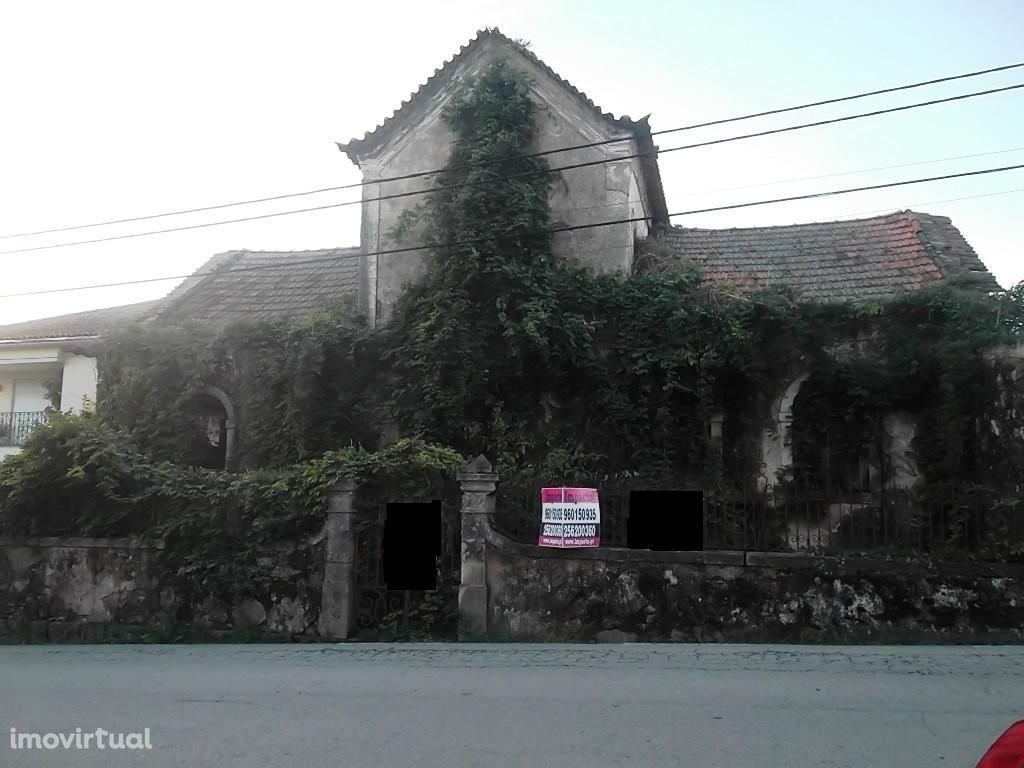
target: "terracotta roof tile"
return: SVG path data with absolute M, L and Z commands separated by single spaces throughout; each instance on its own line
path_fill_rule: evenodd
M 237 320 L 303 316 L 358 297 L 360 248 L 356 247 L 284 252 L 249 251 L 232 251 L 216 255 L 166 298 L 159 311 L 159 318 L 219 323 Z
M 158 300 L 32 320 L 0 327 L 0 341 L 16 341 L 44 339 L 94 337 L 116 325 L 140 320 L 153 314 L 159 304 Z
M 859 300 L 880 298 L 906 291 L 919 290 L 947 278 L 966 277 L 983 290 L 999 290 L 998 284 L 957 229 L 946 218 L 908 211 L 866 219 L 783 226 L 736 229 L 699 229 L 673 228 L 662 235 L 672 251 L 646 263 L 645 271 L 670 271 L 688 263 L 700 267 L 709 281 L 728 282 L 746 290 L 769 285 L 788 285 L 806 297 L 824 300 Z

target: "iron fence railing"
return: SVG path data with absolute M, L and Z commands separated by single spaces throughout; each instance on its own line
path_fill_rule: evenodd
M 22 445 L 27 437 L 36 426 L 47 421 L 47 412 L 40 412 L 24 412 L 0 413 L 0 446 L 8 447 Z
M 777 551 L 830 554 L 925 555 L 950 559 L 1024 560 L 1024 500 L 1019 495 L 1003 498 L 969 489 L 933 485 L 913 490 L 895 489 L 862 494 L 834 493 L 780 486 L 761 493 L 704 492 L 700 509 L 703 550 Z M 513 540 L 536 544 L 541 521 L 539 488 L 499 488 L 494 526 Z M 630 498 L 629 491 L 599 489 L 601 508 L 601 546 L 623 547 L 638 546 L 629 540 Z M 679 514 L 679 510 L 665 509 L 665 514 Z

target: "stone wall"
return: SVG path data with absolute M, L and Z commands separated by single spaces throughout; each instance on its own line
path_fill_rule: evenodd
M 317 636 L 323 566 L 323 536 L 304 547 L 286 544 L 260 555 L 256 564 L 261 578 L 246 586 L 248 597 L 233 602 L 209 593 L 198 578 L 195 584 L 171 579 L 159 561 L 165 545 L 160 541 L 135 541 L 127 539 L 43 538 L 28 540 L 0 539 L 0 641 L 171 639 L 183 636 L 206 638 L 235 634 L 266 635 L 284 639 Z
M 559 551 L 513 543 L 492 529 L 487 532 L 486 563 L 488 603 L 487 635 L 519 640 L 627 642 L 631 641 L 958 642 L 1019 642 L 1024 640 L 1024 565 L 928 564 L 860 558 L 845 559 L 783 554 L 728 552 L 662 553 L 615 549 Z

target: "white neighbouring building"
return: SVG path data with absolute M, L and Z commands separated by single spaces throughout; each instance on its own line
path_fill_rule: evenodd
M 117 324 L 142 318 L 153 306 L 153 301 L 32 321 L 0 327 L 0 459 L 17 452 L 33 428 L 45 420 L 52 411 L 79 413 L 92 407 L 97 398 L 97 364 L 93 347 L 101 332 Z M 50 402 L 51 393 L 59 391 L 59 402 Z

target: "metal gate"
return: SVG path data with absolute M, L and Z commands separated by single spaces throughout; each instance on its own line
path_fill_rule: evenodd
M 440 499 L 440 540 L 434 544 L 436 576 L 435 589 L 390 589 L 385 578 L 386 543 L 384 534 L 387 515 L 387 504 L 382 503 L 358 509 L 356 519 L 355 583 L 356 587 L 356 630 L 361 639 L 455 639 L 457 632 L 457 604 L 461 567 L 461 523 L 458 497 Z

